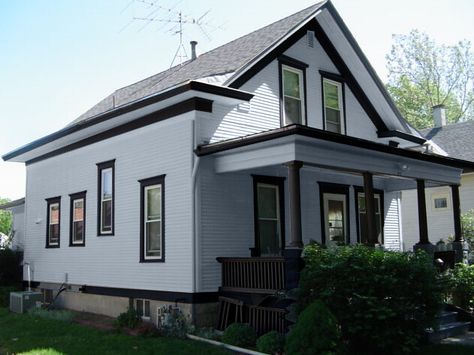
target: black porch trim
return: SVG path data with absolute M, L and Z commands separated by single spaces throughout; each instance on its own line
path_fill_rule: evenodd
M 230 98 L 248 101 L 254 96 L 253 94 L 230 88 L 195 81 L 191 81 L 172 89 L 162 93 L 145 99 L 121 106 L 116 109 L 94 116 L 86 121 L 66 127 L 62 129 L 30 143 L 20 148 L 6 154 L 1 157 L 6 161 L 36 148 L 68 135 L 81 130 L 108 120 L 115 117 L 144 107 L 164 100 L 179 94 L 192 90 L 200 92 L 218 95 Z
M 198 146 L 195 152 L 198 156 L 204 156 L 253 144 L 264 142 L 283 137 L 294 135 L 298 135 L 352 146 L 404 157 L 453 167 L 463 169 L 465 173 L 474 171 L 474 162 L 448 157 L 424 154 L 419 152 L 396 147 L 367 140 L 325 131 L 320 129 L 293 124 L 288 126 L 256 134 L 251 135 L 241 138 L 233 139 L 216 143 Z
M 350 244 L 350 204 L 349 185 L 333 183 L 323 182 L 317 182 L 319 186 L 320 213 L 321 225 L 321 241 L 323 245 L 326 245 L 326 233 L 325 226 L 324 201 L 324 193 L 341 194 L 345 195 L 346 197 L 346 244 Z
M 425 143 L 426 139 L 419 137 L 414 136 L 397 130 L 390 130 L 388 131 L 381 131 L 377 132 L 377 136 L 380 138 L 388 138 L 397 137 L 420 145 Z
M 148 125 L 168 119 L 181 114 L 196 110 L 197 111 L 212 112 L 212 105 L 213 101 L 196 97 L 195 97 L 170 106 L 158 111 L 148 114 L 131 121 L 83 139 L 32 159 L 26 161 L 26 166 L 27 165 L 53 157 L 100 141 L 126 133 L 130 131 L 144 127 Z M 7 160 L 11 158 L 3 158 Z
M 172 302 L 187 303 L 191 304 L 196 303 L 203 303 L 218 302 L 218 292 L 201 292 L 195 293 L 155 290 L 137 289 L 119 288 L 96 286 L 83 285 L 80 290 L 86 294 L 104 295 L 109 296 L 134 298 L 147 299 L 152 300 Z

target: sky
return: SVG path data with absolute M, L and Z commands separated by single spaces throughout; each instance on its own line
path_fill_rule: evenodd
M 180 41 L 171 25 L 157 21 L 148 23 L 134 18 L 144 17 L 155 9 L 156 20 L 175 19 L 174 11 L 181 10 L 187 19 L 197 19 L 204 15 L 202 28 L 207 35 L 196 25 L 185 25 L 183 42 L 188 50 L 190 40 L 198 40 L 197 54 L 202 53 L 314 4 L 317 0 L 268 1 L 254 0 L 225 1 L 221 0 L 62 0 L 0 0 L 0 156 L 8 152 L 65 126 L 100 100 L 117 89 L 169 68 Z M 405 34 L 416 28 L 429 34 L 436 42 L 450 45 L 465 38 L 474 43 L 474 0 L 452 0 L 448 2 L 437 0 L 332 0 L 335 6 L 382 80 L 386 79 L 385 55 L 390 51 L 393 34 Z M 0 197 L 14 199 L 25 195 L 25 169 L 23 164 L 0 161 Z

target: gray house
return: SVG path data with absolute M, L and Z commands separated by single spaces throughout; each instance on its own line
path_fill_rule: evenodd
M 474 171 L 473 162 L 423 153 L 427 140 L 410 127 L 399 113 L 365 56 L 330 1 L 324 1 L 158 74 L 118 90 L 64 128 L 2 156 L 5 161 L 25 162 L 27 171 L 26 201 L 25 260 L 32 268 L 33 287 L 47 291 L 67 287 L 58 300 L 66 307 L 117 316 L 132 301 L 143 317 L 157 322 L 162 304 L 176 304 L 200 325 L 213 319 L 219 299 L 222 313 L 232 307 L 245 311 L 239 314 L 257 327 L 263 326 L 257 319 L 270 319 L 271 328 L 282 330 L 285 321 L 279 312 L 260 303 L 262 297 L 296 285 L 302 246 L 312 240 L 327 245 L 361 242 L 394 250 L 402 249 L 401 218 L 401 190 L 418 188 L 419 201 L 424 201 L 425 187 L 452 186 L 456 194 L 462 173 Z M 419 244 L 428 244 L 426 207 L 420 202 L 417 214 L 420 220 Z M 459 220 L 459 212 L 455 207 L 453 215 Z
M 425 129 L 420 132 L 426 139 L 434 143 L 438 149 L 438 154 L 474 162 L 474 121 L 466 121 L 447 125 L 445 115 L 445 107 L 435 107 L 435 128 Z M 431 241 L 435 243 L 442 239 L 446 242 L 447 238 L 454 235 L 453 204 L 451 189 L 445 186 L 426 189 L 426 201 L 428 221 L 428 230 Z M 419 238 L 416 232 L 418 228 L 418 221 L 416 217 L 416 191 L 404 191 L 402 201 L 402 213 L 404 244 L 404 250 L 411 250 Z M 470 172 L 462 173 L 461 184 L 459 188 L 461 197 L 460 204 L 461 212 L 465 213 L 474 208 L 474 174 Z

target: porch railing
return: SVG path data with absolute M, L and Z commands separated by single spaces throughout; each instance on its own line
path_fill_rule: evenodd
M 287 313 L 285 309 L 255 306 L 248 306 L 248 310 L 249 324 L 254 328 L 258 335 L 261 335 L 274 330 L 282 334 L 286 333 L 286 313 Z
M 235 258 L 220 257 L 216 260 L 222 264 L 222 285 L 221 289 L 224 291 L 260 293 L 271 293 L 285 288 L 285 260 L 281 257 L 269 257 Z

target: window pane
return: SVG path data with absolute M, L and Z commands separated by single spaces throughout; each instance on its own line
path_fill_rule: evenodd
M 102 225 L 101 227 L 102 231 L 111 231 L 112 219 L 112 201 L 110 200 L 108 201 L 103 201 L 102 204 Z
M 49 225 L 49 243 L 52 244 L 57 244 L 59 240 L 59 224 Z
M 329 238 L 330 240 L 339 243 L 343 244 L 345 241 L 344 218 L 344 205 L 343 201 L 335 200 L 328 200 L 328 216 Z
M 102 199 L 111 199 L 112 197 L 112 170 L 110 169 L 105 169 L 103 170 L 102 171 Z
M 288 97 L 284 97 L 284 104 L 285 114 L 286 124 L 294 124 L 292 123 L 301 124 L 302 122 L 302 110 L 301 106 L 302 106 L 301 100 Z
M 279 255 L 280 251 L 280 244 L 279 225 L 278 221 L 274 220 L 259 220 L 260 249 L 261 255 Z
M 144 311 L 144 317 L 145 317 L 149 318 L 150 316 L 150 301 L 144 301 L 145 308 Z
M 276 188 L 272 187 L 263 186 L 259 185 L 258 188 L 258 218 L 278 218 L 277 213 L 277 192 Z
M 82 199 L 78 199 L 80 200 L 75 200 L 73 204 L 74 205 L 73 220 L 76 221 L 82 221 L 84 216 L 83 209 L 83 204 L 84 200 Z
M 161 188 L 157 187 L 156 188 L 152 188 L 147 190 L 147 217 L 146 215 L 147 220 L 152 220 L 159 219 L 161 216 Z
M 50 205 L 50 224 L 58 224 L 59 222 L 59 204 L 55 203 Z
M 295 72 L 286 70 L 284 68 L 283 72 L 284 78 L 284 95 L 286 96 L 290 96 L 296 98 L 301 98 L 300 87 L 300 81 L 299 83 L 300 78 L 299 74 Z
M 155 222 L 148 222 L 144 225 L 146 225 L 146 256 L 160 256 L 161 246 L 161 221 L 157 221 Z
M 360 213 L 365 213 L 366 208 L 365 203 L 365 196 L 363 194 L 359 194 L 358 198 L 359 210 Z
M 143 300 L 136 300 L 136 310 L 138 314 L 139 317 L 142 317 L 143 315 Z
M 326 122 L 330 123 L 339 124 L 340 124 L 341 120 L 340 113 L 341 115 L 340 111 L 329 108 L 326 108 Z
M 326 122 L 326 130 L 332 132 L 337 133 L 341 133 L 340 125 L 329 122 Z
M 434 200 L 435 208 L 447 208 L 447 199 L 445 198 L 435 198 Z
M 335 109 L 340 109 L 339 102 L 339 92 L 338 94 L 339 87 L 336 85 L 328 82 L 324 82 L 324 86 L 325 106 L 327 107 Z
M 83 241 L 84 229 L 84 222 L 82 221 L 78 221 L 73 223 L 73 241 L 76 242 L 81 242 Z

